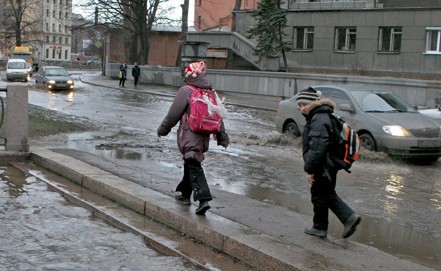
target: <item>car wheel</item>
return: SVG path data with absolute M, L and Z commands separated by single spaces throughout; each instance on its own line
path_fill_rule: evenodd
M 376 149 L 376 145 L 375 141 L 371 135 L 367 134 L 362 134 L 359 136 L 360 140 L 361 146 L 370 151 L 375 151 Z
M 296 122 L 290 122 L 285 125 L 283 132 L 286 136 L 292 137 L 294 138 L 300 136 L 300 132 L 298 126 L 294 123 Z

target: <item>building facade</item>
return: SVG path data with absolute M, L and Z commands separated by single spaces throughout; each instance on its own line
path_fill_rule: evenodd
M 72 0 L 39 0 L 44 2 L 43 8 L 44 12 L 43 19 L 43 30 L 42 39 L 38 47 L 40 49 L 37 51 L 36 58 L 44 62 L 49 61 L 57 62 L 70 61 L 71 59 L 71 38 L 72 40 L 71 28 Z
M 23 15 L 21 24 L 22 46 L 31 47 L 35 61 L 42 62 L 48 61 L 53 62 L 70 61 L 71 57 L 71 22 L 72 0 L 23 0 L 20 5 L 22 5 L 21 11 Z M 15 46 L 16 42 L 14 35 L 14 13 L 12 12 L 11 3 L 6 0 L 0 0 L 0 34 L 3 38 L 0 44 L 0 51 L 4 56 L 8 56 Z M 17 5 L 13 8 L 17 9 Z
M 415 1 L 379 1 L 375 0 L 359 1 L 348 1 L 326 0 L 317 1 L 299 0 L 289 0 L 284 6 L 287 10 L 288 27 L 284 30 L 291 42 L 292 50 L 287 52 L 288 70 L 294 72 L 322 72 L 369 75 L 392 76 L 402 76 L 423 79 L 441 79 L 441 1 L 417 1 L 421 6 L 415 7 Z M 256 23 L 250 10 L 236 11 L 236 32 L 244 38 L 247 38 L 247 30 Z M 232 44 L 230 48 L 234 49 L 236 41 L 232 39 Z M 279 66 L 283 65 L 281 58 Z
M 233 11 L 237 0 L 225 0 L 221 1 L 201 0 L 195 0 L 194 28 L 198 31 L 231 31 L 232 27 L 233 19 Z M 257 9 L 257 3 L 261 0 L 241 0 L 241 5 L 240 10 L 253 10 Z

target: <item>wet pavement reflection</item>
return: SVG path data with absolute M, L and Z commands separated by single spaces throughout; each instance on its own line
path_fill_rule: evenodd
M 176 270 L 201 270 L 180 258 L 162 255 L 146 246 L 141 237 L 120 230 L 93 216 L 90 211 L 66 202 L 58 193 L 49 191 L 45 183 L 37 180 L 33 177 L 26 177 L 19 171 L 11 167 L 0 167 L 0 243 L 0 270 L 125 270 L 129 271 L 140 270 L 163 271 Z
M 365 158 L 353 165 L 353 174 L 339 173 L 337 189 L 340 196 L 363 215 L 363 221 L 351 240 L 369 245 L 394 255 L 422 263 L 437 268 L 441 267 L 441 189 L 441 159 L 431 166 L 420 166 L 393 159 L 381 153 L 365 153 Z M 66 135 L 56 140 L 51 139 L 51 144 L 84 151 L 106 158 L 115 159 L 132 164 L 137 167 L 150 167 L 148 171 L 161 177 L 180 176 L 182 162 L 176 150 L 175 129 L 169 137 L 157 140 L 156 129 L 168 109 L 172 98 L 158 97 L 152 95 L 95 87 L 79 84 L 79 89 L 71 100 L 62 94 L 58 94 L 56 101 L 51 104 L 52 108 L 76 116 L 86 117 L 91 120 L 106 125 L 102 131 Z M 309 188 L 304 178 L 300 146 L 299 142 L 288 142 L 275 132 L 273 122 L 274 112 L 228 106 L 229 113 L 225 120 L 233 144 L 226 150 L 210 146 L 209 157 L 205 162 L 207 178 L 213 181 L 216 188 L 286 207 L 303 214 L 311 214 L 312 207 L 309 200 Z M 47 97 L 40 91 L 30 91 L 30 103 L 43 106 L 47 105 Z M 330 233 L 340 237 L 341 225 L 332 214 L 330 220 Z

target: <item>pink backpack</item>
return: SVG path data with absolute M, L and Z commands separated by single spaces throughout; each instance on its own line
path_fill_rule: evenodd
M 190 96 L 190 111 L 188 116 L 188 120 L 189 126 L 191 130 L 197 133 L 206 134 L 214 134 L 219 132 L 222 118 L 222 115 L 227 112 L 222 103 L 214 89 L 201 89 L 191 85 L 186 85 L 189 87 L 193 89 L 193 90 Z

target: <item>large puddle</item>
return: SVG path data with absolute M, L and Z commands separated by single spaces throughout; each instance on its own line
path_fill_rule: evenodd
M 401 177 L 403 173 L 388 173 L 387 177 L 381 176 L 378 172 L 367 177 L 358 179 L 359 190 L 367 189 L 362 182 L 376 182 L 376 184 L 370 184 L 369 191 L 375 191 L 384 195 L 377 194 L 378 201 L 385 201 L 380 204 L 384 209 L 371 211 L 368 206 L 363 216 L 363 222 L 351 240 L 375 247 L 390 254 L 437 268 L 441 261 L 441 234 L 439 230 L 440 217 L 436 215 L 441 213 L 440 196 L 440 188 L 435 180 L 425 180 L 431 184 L 428 189 L 432 192 L 432 197 L 424 191 L 425 187 L 417 187 L 416 191 L 411 191 L 416 184 L 408 183 L 413 178 L 422 178 L 406 171 L 409 176 Z M 308 196 L 308 191 L 288 190 L 281 181 L 282 176 L 270 176 L 271 172 L 266 176 L 266 169 L 258 163 L 259 158 L 252 157 L 254 163 L 250 163 L 244 168 L 240 168 L 245 179 L 239 179 L 232 183 L 228 177 L 215 172 L 208 172 L 208 176 L 216 178 L 216 187 L 229 192 L 286 207 L 302 214 L 311 214 L 311 206 Z M 141 149 L 150 148 L 155 145 L 135 146 L 124 146 L 124 144 L 106 145 L 97 145 L 93 138 L 106 136 L 100 133 L 69 134 L 67 142 L 69 148 L 85 151 L 105 158 L 129 161 L 139 164 L 152 163 L 152 157 Z M 331 214 L 330 219 L 330 233 L 338 237 L 341 233 L 341 223 Z M 418 212 L 426 206 L 430 206 L 425 219 L 432 220 L 436 225 L 425 226 L 427 222 L 411 223 L 425 215 Z M 344 195 L 345 199 L 352 203 L 358 201 L 359 205 L 372 204 L 362 197 L 358 198 L 350 195 Z M 161 167 L 176 170 L 176 164 L 157 161 Z M 243 160 L 251 154 L 235 149 L 229 151 L 238 154 Z M 414 205 L 411 207 L 402 205 L 406 197 L 413 197 L 406 205 Z M 347 185 L 348 180 L 340 180 L 340 185 Z M 372 195 L 363 195 L 372 200 Z M 402 217 L 398 222 L 394 217 Z M 411 213 L 407 210 L 413 210 L 418 213 Z M 371 193 L 367 190 L 360 193 Z M 254 184 L 248 180 L 255 180 Z M 298 196 L 302 193 L 307 196 Z M 214 154 L 217 150 L 211 150 Z M 380 181 L 379 178 L 387 178 Z M 427 227 L 427 231 L 421 228 Z M 217 174 L 221 176 L 212 176 Z
M 393 161 L 377 153 L 371 160 L 357 162 L 352 174 L 339 173 L 337 189 L 340 196 L 352 207 L 363 215 L 363 221 L 358 230 L 351 240 L 369 245 L 391 254 L 440 269 L 441 263 L 441 190 L 441 158 L 435 165 L 423 167 Z M 75 149 L 95 154 L 101 157 L 120 160 L 123 164 L 130 163 L 135 167 L 148 167 L 149 172 L 165 179 L 181 175 L 180 166 L 182 162 L 176 147 L 176 133 L 174 129 L 170 136 L 157 140 L 156 129 L 163 118 L 172 100 L 156 98 L 146 94 L 99 88 L 87 89 L 75 92 L 75 98 L 60 94 L 48 97 L 47 93 L 29 92 L 32 103 L 73 115 L 87 118 L 115 130 L 111 132 L 71 134 L 50 139 L 41 145 Z M 279 145 L 265 147 L 265 136 L 274 130 L 273 120 L 274 112 L 265 112 L 228 106 L 230 113 L 224 120 L 233 143 L 226 151 L 210 147 L 209 159 L 204 162 L 207 169 L 207 177 L 216 180 L 216 187 L 234 193 L 283 206 L 304 214 L 310 214 L 309 187 L 305 185 L 302 161 L 293 156 L 301 157 L 301 151 Z M 331 214 L 330 230 L 333 235 L 340 236 L 341 226 Z
M 0 265 L 2 270 L 125 270 L 129 271 L 144 270 L 158 271 L 181 270 L 201 270 L 180 258 L 162 255 L 146 246 L 142 239 L 134 234 L 125 232 L 108 224 L 100 219 L 96 219 L 88 210 L 66 202 L 58 193 L 49 191 L 45 183 L 37 180 L 33 177 L 26 177 L 19 171 L 11 167 L 0 167 L 0 238 L 1 242 L 0 251 Z

